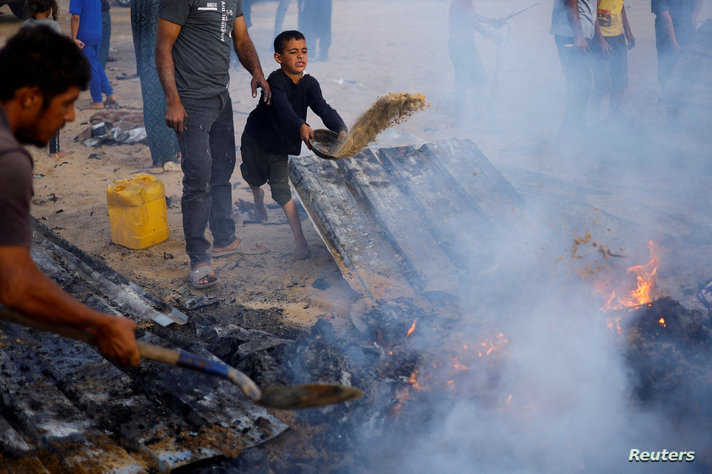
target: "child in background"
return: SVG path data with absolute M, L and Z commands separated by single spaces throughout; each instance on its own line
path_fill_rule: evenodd
M 26 7 L 29 13 L 29 18 L 24 22 L 23 27 L 32 27 L 42 25 L 47 26 L 57 33 L 61 34 L 61 30 L 59 25 L 56 20 L 58 16 L 58 6 L 55 0 L 27 0 Z M 60 149 L 59 130 L 49 143 L 49 152 L 51 157 L 58 160 L 72 153 L 61 153 Z
M 313 138 L 313 129 L 306 123 L 307 107 L 311 108 L 322 120 L 326 127 L 345 137 L 347 128 L 338 113 L 324 101 L 319 84 L 316 79 L 303 73 L 307 63 L 307 47 L 304 35 L 298 31 L 292 30 L 280 33 L 274 40 L 274 57 L 280 68 L 270 74 L 267 80 L 273 93 L 270 105 L 261 100 L 249 116 L 241 140 L 242 163 L 240 167 L 243 179 L 248 183 L 253 193 L 255 214 L 260 221 L 267 221 L 267 216 L 262 185 L 269 181 L 272 197 L 283 209 L 295 238 L 296 247 L 292 259 L 299 260 L 309 257 L 309 248 L 304 237 L 296 204 L 292 199 L 288 177 L 288 155 L 300 154 L 302 140 L 306 143 Z
M 624 0 L 597 0 L 597 18 L 595 24 L 594 46 L 592 50 L 594 58 L 594 74 L 595 82 L 592 99 L 595 107 L 600 107 L 605 93 L 610 90 L 609 110 L 612 117 L 619 115 L 624 93 L 628 84 L 627 51 L 635 46 L 635 40 L 628 22 L 624 6 Z

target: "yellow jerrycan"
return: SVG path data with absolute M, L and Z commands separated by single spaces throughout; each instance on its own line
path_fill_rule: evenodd
M 131 249 L 143 249 L 167 240 L 169 234 L 164 183 L 148 173 L 135 174 L 132 178 L 115 180 L 107 189 L 107 200 L 112 242 Z

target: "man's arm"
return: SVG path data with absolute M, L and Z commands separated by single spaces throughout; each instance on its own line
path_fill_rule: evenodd
M 594 38 L 598 43 L 600 51 L 605 55 L 610 55 L 610 46 L 601 33 L 600 29 L 600 25 L 598 17 L 598 12 L 596 14 L 594 25 Z M 600 1 L 602 0 L 597 0 L 597 11 L 600 6 Z
M 166 97 L 166 109 L 165 118 L 167 126 L 175 130 L 178 134 L 182 134 L 187 116 L 179 96 L 175 79 L 175 67 L 172 54 L 173 46 L 179 35 L 182 27 L 163 18 L 159 18 L 158 23 L 156 41 L 154 52 L 158 75 Z
M 84 47 L 84 43 L 77 38 L 78 30 L 80 23 L 80 15 L 72 14 L 71 17 L 71 30 L 72 38 L 79 48 L 81 49 Z
M 563 0 L 566 8 L 568 18 L 574 33 L 574 46 L 578 48 L 583 52 L 589 52 L 589 46 L 587 41 L 583 35 L 578 8 L 578 0 Z
M 100 313 L 87 307 L 63 291 L 59 286 L 40 271 L 32 261 L 29 247 L 19 246 L 0 246 L 0 302 L 9 307 L 16 310 L 33 319 L 49 324 L 83 329 L 93 334 L 96 338 L 96 344 L 103 354 L 123 364 L 130 365 L 137 365 L 141 359 L 135 339 L 136 324 L 129 319 Z
M 257 87 L 262 87 L 264 94 L 264 100 L 268 105 L 271 101 L 271 90 L 264 76 L 258 56 L 253 43 L 249 35 L 243 15 L 235 19 L 232 35 L 234 47 L 239 60 L 243 67 L 252 75 L 251 88 L 253 97 L 257 97 Z
M 676 39 L 674 27 L 672 19 L 668 10 L 667 9 L 661 11 L 657 14 L 660 19 L 663 26 L 663 29 L 669 40 L 671 46 L 674 50 L 678 50 L 680 47 Z
M 623 24 L 625 37 L 627 41 L 627 49 L 632 49 L 635 45 L 635 39 L 631 29 L 627 18 L 625 5 L 623 6 L 621 16 L 622 14 L 622 18 Z

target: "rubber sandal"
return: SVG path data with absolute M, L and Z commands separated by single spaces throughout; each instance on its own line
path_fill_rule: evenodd
M 205 265 L 192 269 L 189 274 L 189 280 L 192 286 L 196 289 L 202 289 L 206 288 L 211 287 L 218 283 L 219 279 L 215 275 L 211 281 L 210 279 L 207 283 L 199 284 L 198 282 L 205 277 L 209 276 L 213 271 L 209 265 Z
M 120 108 L 119 104 L 114 100 L 106 100 L 104 103 L 104 108 L 110 110 L 116 110 Z
M 211 250 L 207 254 L 212 258 L 217 258 L 231 255 L 235 254 L 246 255 L 255 255 L 264 254 L 270 251 L 268 248 L 256 245 L 251 248 L 247 248 L 247 244 L 243 245 L 244 241 L 240 241 L 237 248 L 218 252 Z

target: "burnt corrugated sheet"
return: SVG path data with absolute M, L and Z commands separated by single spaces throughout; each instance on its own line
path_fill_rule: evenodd
M 285 430 L 286 426 L 271 414 L 247 400 L 237 387 L 224 380 L 145 360 L 136 368 L 119 368 L 105 359 L 90 345 L 4 322 L 0 326 L 0 444 L 2 469 L 12 472 L 128 472 L 164 471 L 200 460 L 221 455 L 236 456 L 242 449 L 265 442 Z M 66 289 L 89 306 L 104 312 L 125 314 L 146 325 L 146 314 L 133 314 L 126 308 L 138 308 L 138 312 L 171 308 L 148 296 L 138 287 L 35 222 L 33 259 Z M 155 333 L 159 326 L 142 331 L 141 340 L 168 347 L 179 347 L 206 357 L 216 358 L 198 345 L 171 337 L 170 341 Z M 107 290 L 124 288 L 114 294 Z
M 522 203 L 522 198 L 472 141 L 452 139 L 432 144 L 427 144 L 418 149 L 409 146 L 376 150 L 366 150 L 352 158 L 335 161 L 322 160 L 316 157 L 302 157 L 290 160 L 290 176 L 302 203 L 340 267 L 345 278 L 360 295 L 373 299 L 393 298 L 434 291 L 456 293 L 460 282 L 487 268 L 491 261 L 489 236 L 506 224 L 508 218 L 516 213 Z

